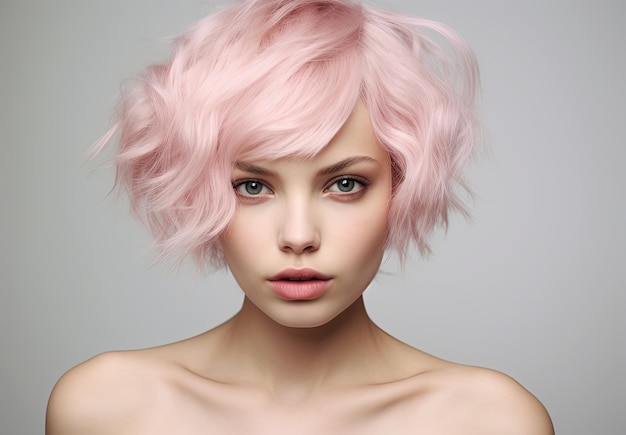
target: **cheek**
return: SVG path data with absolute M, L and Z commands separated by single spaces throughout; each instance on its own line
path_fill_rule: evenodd
M 332 270 L 341 271 L 341 282 L 352 290 L 346 293 L 350 295 L 363 292 L 377 274 L 384 256 L 387 228 L 387 215 L 381 213 L 380 207 L 377 214 L 369 210 L 370 214 L 363 212 L 358 215 L 351 215 L 348 221 L 352 224 L 339 226 L 334 235 L 331 248 L 327 250 L 328 259 L 332 262 Z
M 264 231 L 265 224 L 259 216 L 250 220 L 245 210 L 238 210 L 232 218 L 228 228 L 222 237 L 222 245 L 226 261 L 229 263 L 236 262 L 238 263 L 247 261 L 249 256 L 252 257 L 255 253 L 259 252 L 259 248 L 268 243 L 263 239 L 267 237 L 267 231 Z
M 327 228 L 333 228 L 332 233 L 332 239 L 336 240 L 338 245 L 358 256 L 370 256 L 376 251 L 384 248 L 387 235 L 388 215 L 386 204 L 377 203 L 373 206 L 361 207 L 353 210 L 349 213 L 337 213 L 329 224 Z

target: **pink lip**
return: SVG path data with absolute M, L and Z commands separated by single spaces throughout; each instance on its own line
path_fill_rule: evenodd
M 311 300 L 320 297 L 330 287 L 331 278 L 312 269 L 305 268 L 303 269 L 288 269 L 270 278 L 268 281 L 270 288 L 280 297 L 287 300 Z

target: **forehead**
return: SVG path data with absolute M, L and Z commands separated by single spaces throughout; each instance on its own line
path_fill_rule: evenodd
M 267 158 L 249 158 L 243 157 L 236 162 L 236 167 L 243 169 L 257 164 L 269 169 L 274 168 L 302 164 L 308 166 L 325 166 L 349 159 L 357 163 L 375 160 L 383 164 L 389 164 L 389 155 L 379 144 L 373 129 L 367 109 L 362 102 L 358 102 L 345 122 L 328 143 L 316 154 L 310 157 L 288 156 L 275 159 Z
M 319 157 L 331 156 L 345 154 L 364 154 L 376 158 L 382 158 L 387 154 L 379 145 L 371 123 L 369 114 L 364 104 L 359 101 L 346 121 L 326 147 L 320 152 Z

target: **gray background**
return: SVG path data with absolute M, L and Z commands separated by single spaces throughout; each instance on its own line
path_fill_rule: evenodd
M 477 194 L 471 223 L 455 217 L 446 236 L 438 233 L 434 241 L 435 255 L 425 262 L 414 257 L 404 275 L 390 262 L 367 294 L 370 313 L 381 326 L 412 345 L 445 358 L 498 369 L 515 377 L 545 403 L 560 434 L 623 434 L 625 405 L 624 286 L 625 234 L 624 161 L 625 81 L 626 3 L 618 1 L 394 1 L 377 3 L 447 23 L 463 34 L 478 54 L 483 81 L 482 109 L 492 150 L 478 158 L 469 175 Z M 128 215 L 126 203 L 107 195 L 113 177 L 109 170 L 90 174 L 93 165 L 84 163 L 84 152 L 106 129 L 121 81 L 168 52 L 159 37 L 174 35 L 211 8 L 202 0 L 110 0 L 105 2 L 24 0 L 2 0 L 0 11 L 0 238 L 0 353 L 0 434 L 41 434 L 47 397 L 56 379 L 70 367 L 104 350 L 152 346 L 201 332 L 233 315 L 242 296 L 224 271 L 194 283 L 191 271 L 170 272 L 166 267 L 149 268 L 148 236 Z

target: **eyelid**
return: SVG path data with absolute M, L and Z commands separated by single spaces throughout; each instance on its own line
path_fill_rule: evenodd
M 327 187 L 328 186 L 332 185 L 337 182 L 345 179 L 352 180 L 359 182 L 361 184 L 365 185 L 369 185 L 370 181 L 363 177 L 354 175 L 342 175 L 334 177 L 327 183 Z

